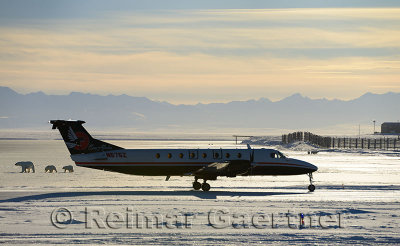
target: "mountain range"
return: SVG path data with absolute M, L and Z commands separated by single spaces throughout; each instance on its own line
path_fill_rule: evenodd
M 217 103 L 190 105 L 176 105 L 165 102 L 154 101 L 144 97 L 134 97 L 126 95 L 111 95 L 105 96 L 75 92 L 65 95 L 48 95 L 42 92 L 26 94 L 20 94 L 7 87 L 0 87 L 0 128 L 27 128 L 43 126 L 49 119 L 78 119 L 90 122 L 90 126 L 101 127 L 112 127 L 133 128 L 149 130 L 153 128 L 205 128 L 270 128 L 293 129 L 308 129 L 333 126 L 343 124 L 370 124 L 374 119 L 379 122 L 390 121 L 396 121 L 400 119 L 400 93 L 391 92 L 384 94 L 367 93 L 356 99 L 344 101 L 344 100 L 311 99 L 300 94 L 295 94 L 279 101 L 273 102 L 266 98 L 244 101 L 234 101 L 227 103 Z

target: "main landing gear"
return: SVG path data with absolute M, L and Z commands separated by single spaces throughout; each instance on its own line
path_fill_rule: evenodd
M 312 184 L 313 180 L 313 178 L 312 173 L 308 173 L 309 178 L 310 182 L 310 186 L 309 184 L 308 189 L 311 193 L 312 192 L 315 190 L 315 186 Z
M 194 182 L 193 183 L 193 188 L 196 190 L 202 189 L 204 191 L 209 191 L 210 189 L 210 185 L 207 183 L 205 182 L 208 180 L 204 180 L 203 184 L 202 184 L 196 180 L 198 180 L 198 178 L 196 177 Z

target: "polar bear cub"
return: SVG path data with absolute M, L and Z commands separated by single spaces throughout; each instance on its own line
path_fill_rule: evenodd
M 72 165 L 68 165 L 66 166 L 65 166 L 61 169 L 64 169 L 64 172 L 68 172 L 66 171 L 70 172 L 74 172 L 73 166 Z
M 45 167 L 45 171 L 46 173 L 49 172 L 50 173 L 57 172 L 56 167 L 53 165 L 49 165 Z

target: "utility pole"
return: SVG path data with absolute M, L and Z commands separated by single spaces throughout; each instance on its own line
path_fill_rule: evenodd
M 375 128 L 375 126 L 376 120 L 373 120 L 374 126 L 374 130 L 373 134 L 375 134 L 376 133 Z

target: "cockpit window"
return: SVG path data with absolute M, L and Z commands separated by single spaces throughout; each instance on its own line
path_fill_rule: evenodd
M 286 158 L 286 156 L 282 153 L 278 151 L 278 154 L 279 158 Z
M 278 152 L 272 152 L 270 155 L 271 158 L 286 158 L 281 152 L 277 151 Z

